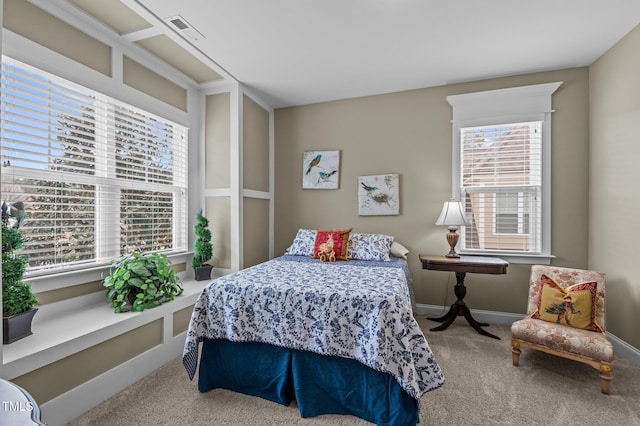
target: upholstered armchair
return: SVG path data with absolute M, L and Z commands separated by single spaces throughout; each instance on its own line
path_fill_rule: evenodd
M 605 332 L 605 274 L 600 272 L 551 266 L 533 265 L 531 271 L 527 313 L 524 319 L 513 323 L 511 329 L 513 365 L 518 366 L 522 348 L 530 348 L 588 364 L 600 372 L 602 393 L 609 394 L 612 377 L 613 347 L 607 338 Z

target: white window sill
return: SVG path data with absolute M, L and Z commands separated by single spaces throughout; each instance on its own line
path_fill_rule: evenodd
M 193 305 L 201 291 L 211 281 L 195 281 L 192 277 L 192 271 L 179 274 L 185 291 L 174 300 L 154 308 L 139 312 L 114 313 L 112 307 L 107 303 L 103 292 L 77 297 L 73 299 L 52 303 L 40 307 L 34 318 L 32 326 L 33 334 L 13 343 L 2 346 L 2 359 L 3 377 L 13 378 L 34 370 L 161 318 L 170 319 L 168 323 L 172 324 L 173 313 Z
M 458 251 L 458 254 L 473 256 L 473 255 L 480 256 L 498 257 L 507 261 L 512 264 L 532 264 L 549 265 L 555 257 L 554 255 L 536 255 L 516 254 L 512 254 L 503 252 L 475 251 Z

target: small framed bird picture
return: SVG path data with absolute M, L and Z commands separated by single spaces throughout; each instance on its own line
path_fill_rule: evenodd
M 334 151 L 305 151 L 303 155 L 303 170 L 302 183 L 303 189 L 338 189 L 339 180 L 340 151 L 336 150 Z
M 360 176 L 358 179 L 358 199 L 359 215 L 399 215 L 399 174 L 385 174 L 383 175 Z

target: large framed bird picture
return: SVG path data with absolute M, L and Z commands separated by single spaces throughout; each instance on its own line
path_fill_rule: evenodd
M 384 174 L 382 175 L 360 176 L 358 179 L 358 199 L 359 215 L 365 216 L 368 215 L 398 215 L 400 210 L 399 195 L 399 174 Z
M 340 151 L 334 150 L 332 151 L 305 151 L 303 155 L 303 170 L 302 183 L 303 189 L 338 189 L 339 181 Z

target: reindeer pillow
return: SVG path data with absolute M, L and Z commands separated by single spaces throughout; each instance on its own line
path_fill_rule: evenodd
M 313 257 L 319 258 L 321 251 L 327 247 L 327 243 L 331 236 L 333 242 L 332 250 L 335 254 L 335 258 L 341 260 L 348 260 L 348 244 L 350 235 L 352 228 L 342 228 L 344 229 L 322 230 L 317 230 L 316 233 L 313 252 Z

